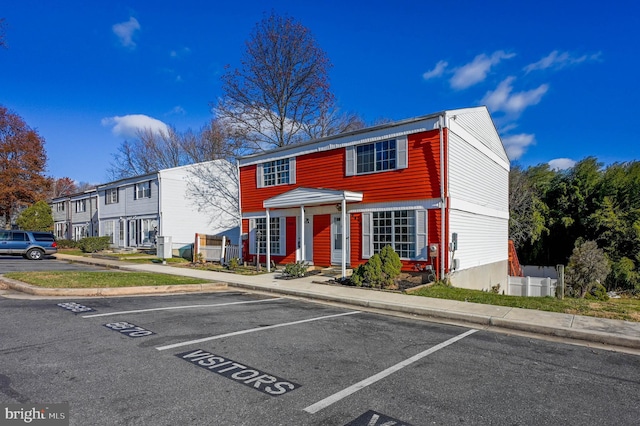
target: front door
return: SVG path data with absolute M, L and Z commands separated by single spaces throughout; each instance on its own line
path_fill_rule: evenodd
M 305 216 L 303 229 L 304 235 L 304 261 L 309 264 L 313 264 L 313 216 L 309 215 L 310 216 Z M 300 233 L 298 233 L 297 244 L 297 260 L 302 260 L 302 238 L 300 237 Z M 298 225 L 297 229 L 300 230 L 299 222 L 301 217 L 297 217 L 297 221 Z
M 343 254 L 342 237 L 343 230 L 342 221 L 342 214 L 333 214 L 331 220 L 331 258 L 332 264 L 342 264 L 342 252 Z M 348 215 L 347 218 L 347 229 L 346 227 L 347 236 L 349 235 L 348 226 Z M 349 252 L 347 251 L 347 265 L 349 262 Z M 347 244 L 347 250 L 348 250 L 348 242 Z

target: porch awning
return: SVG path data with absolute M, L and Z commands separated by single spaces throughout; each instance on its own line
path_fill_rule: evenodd
M 292 190 L 266 200 L 262 203 L 264 208 L 289 208 L 294 207 L 338 203 L 344 200 L 347 202 L 358 202 L 363 200 L 363 194 L 358 192 L 333 190 L 318 188 L 306 188 L 300 187 Z

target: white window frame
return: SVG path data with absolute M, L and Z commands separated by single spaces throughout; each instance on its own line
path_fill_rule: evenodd
M 65 202 L 60 202 L 56 203 L 56 211 L 60 212 L 65 210 Z
M 286 217 L 271 217 L 270 220 L 272 224 L 270 233 L 272 242 L 270 256 L 286 256 Z M 249 222 L 249 254 L 256 255 L 257 220 L 265 221 L 267 217 L 265 217 L 250 219 Z M 263 248 L 264 252 L 261 251 L 260 255 L 266 255 L 266 244 Z M 277 251 L 274 250 L 274 243 L 277 242 L 279 250 Z M 261 236 L 261 240 L 266 239 L 266 231 Z M 274 232 L 276 222 L 278 228 L 278 232 Z
M 415 232 L 414 236 L 415 246 L 415 252 L 413 257 L 401 257 L 401 259 L 408 260 L 428 260 L 428 237 L 427 232 L 428 228 L 427 217 L 427 210 L 421 209 L 406 209 L 398 208 L 390 211 L 407 211 L 414 212 L 414 222 Z M 374 226 L 373 212 L 362 212 L 362 255 L 363 259 L 368 259 L 381 249 L 382 245 L 377 252 L 374 249 Z M 395 242 L 392 237 L 392 245 L 395 251 Z M 385 209 L 375 213 L 391 210 Z M 395 226 L 392 223 L 392 228 Z M 394 231 L 392 230 L 392 236 Z
M 114 242 L 114 221 L 112 220 L 108 220 L 104 222 L 103 231 L 103 236 L 107 236 L 110 237 L 110 243 L 113 244 Z
M 294 184 L 296 183 L 296 160 L 294 156 L 290 158 L 278 159 L 262 163 L 257 165 L 256 182 L 258 188 Z M 266 169 L 270 169 L 273 168 L 273 172 L 264 171 Z M 285 172 L 287 175 L 286 181 L 284 178 Z M 273 175 L 273 181 L 268 177 Z M 286 171 L 282 168 L 286 167 Z M 268 178 L 270 182 L 266 182 Z
M 119 201 L 119 192 L 118 188 L 113 188 L 105 190 L 105 204 L 117 204 Z
M 144 182 L 136 183 L 134 187 L 134 199 L 136 200 L 144 198 L 150 198 L 151 196 L 151 181 L 148 181 Z
M 375 141 L 368 141 L 367 143 L 354 145 L 346 147 L 346 159 L 345 172 L 346 176 L 364 175 L 368 174 L 379 173 L 403 169 L 408 167 L 408 140 L 407 135 L 393 138 L 381 138 Z M 391 168 L 378 168 L 377 151 L 378 144 L 382 145 L 386 142 L 390 142 L 395 140 L 395 158 L 386 160 L 395 162 L 395 167 Z M 358 147 L 373 146 L 373 163 L 374 169 L 365 171 L 358 172 Z
M 86 200 L 84 199 L 82 200 L 76 200 L 75 203 L 75 212 L 77 213 L 81 213 L 86 211 Z

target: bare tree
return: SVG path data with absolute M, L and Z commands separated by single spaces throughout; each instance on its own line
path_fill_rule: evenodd
M 68 177 L 64 177 L 62 178 L 56 178 L 52 179 L 51 189 L 50 194 L 50 198 L 56 198 L 70 195 L 75 193 L 79 191 L 78 187 L 72 179 Z
M 323 114 L 330 109 L 334 99 L 329 89 L 328 69 L 332 66 L 324 51 L 318 46 L 309 29 L 290 17 L 282 17 L 273 13 L 259 22 L 247 42 L 241 68 L 226 73 L 223 77 L 223 96 L 214 107 L 215 115 L 229 127 L 231 137 L 244 142 L 237 145 L 245 152 L 255 152 L 297 143 L 309 137 L 307 129 L 313 129 Z
M 366 127 L 364 119 L 360 116 L 354 113 L 342 113 L 336 108 L 331 108 L 327 107 L 323 108 L 316 121 L 307 123 L 303 126 L 303 130 L 309 139 L 315 139 L 358 130 Z

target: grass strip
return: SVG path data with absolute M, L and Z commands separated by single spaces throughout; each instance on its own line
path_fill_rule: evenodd
M 193 284 L 199 284 L 209 282 L 209 281 L 202 279 L 162 274 L 138 272 L 112 271 L 91 271 L 85 272 L 63 271 L 41 272 L 13 272 L 4 274 L 5 277 L 41 287 L 50 288 L 109 288 L 143 286 L 159 286 Z
M 583 299 L 566 298 L 562 300 L 551 297 L 530 297 L 510 296 L 476 290 L 457 288 L 440 285 L 426 287 L 411 293 L 412 295 L 461 301 L 518 308 L 591 316 L 595 317 L 640 322 L 640 299 L 630 298 L 610 299 L 606 301 Z

